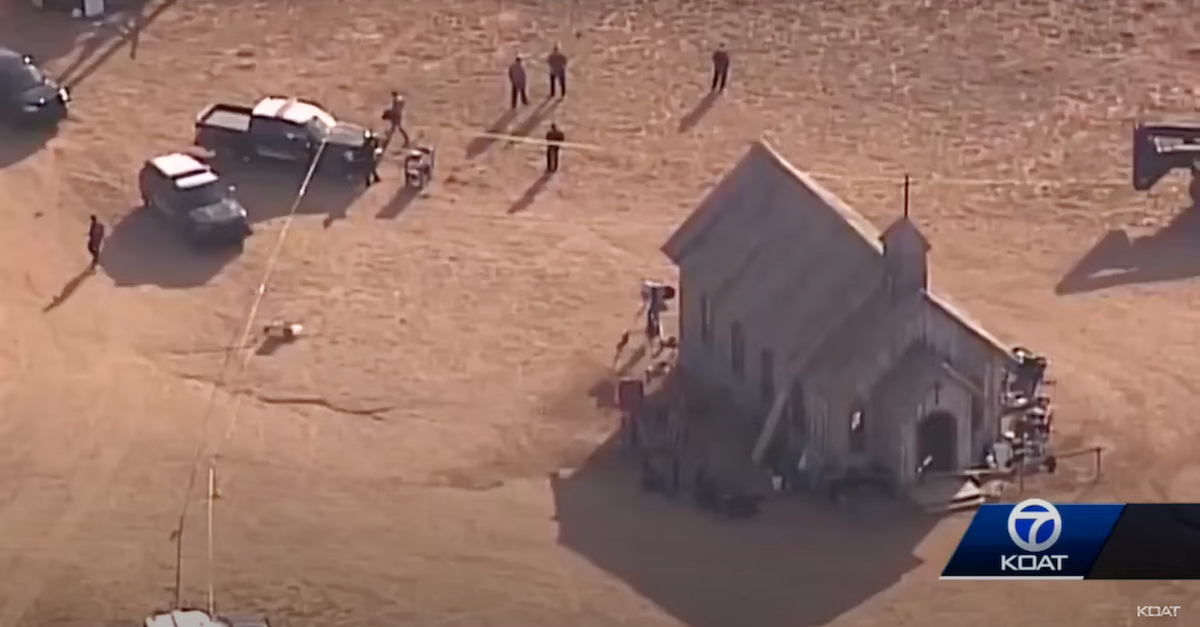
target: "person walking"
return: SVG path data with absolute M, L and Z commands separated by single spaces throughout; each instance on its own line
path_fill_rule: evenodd
M 508 76 L 511 90 L 510 105 L 512 109 L 516 109 L 519 105 L 528 105 L 529 103 L 527 92 L 527 78 L 525 69 L 520 56 L 517 56 L 508 69 Z
M 104 225 L 98 219 L 95 215 L 91 215 L 88 233 L 87 244 L 87 249 L 91 258 L 90 269 L 94 269 L 100 264 L 100 256 L 106 232 Z
M 566 56 L 560 49 L 559 45 L 555 44 L 552 51 L 547 58 L 547 63 L 549 70 L 549 78 L 550 88 L 549 97 L 553 99 L 556 95 L 560 98 L 566 97 L 566 79 L 568 60 Z
M 725 91 L 727 83 L 730 66 L 730 56 L 723 43 L 718 48 L 712 55 L 713 73 L 710 92 Z
M 410 145 L 411 141 L 410 137 L 403 125 L 403 116 L 406 104 L 406 99 L 396 91 L 392 91 L 389 108 L 383 114 L 383 119 L 389 123 L 389 130 L 385 141 L 385 145 L 390 144 L 391 140 L 398 131 L 404 141 L 405 148 Z
M 552 122 L 545 137 L 546 141 L 546 173 L 551 174 L 555 173 L 559 170 L 560 154 L 562 143 L 566 141 L 565 134 Z

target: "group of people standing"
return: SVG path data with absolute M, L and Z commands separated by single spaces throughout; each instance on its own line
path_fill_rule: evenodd
M 549 98 L 564 98 L 566 94 L 566 86 L 568 59 L 556 43 L 546 60 L 549 79 Z M 522 55 L 517 55 L 508 68 L 508 78 L 510 86 L 510 108 L 515 109 L 519 106 L 526 106 L 530 104 L 528 96 L 528 78 Z
M 556 43 L 546 58 L 549 92 L 547 100 L 566 98 L 567 93 L 567 78 L 569 58 Z M 411 144 L 411 138 L 404 125 L 405 98 L 396 91 L 392 91 L 390 103 L 381 116 L 389 125 L 381 146 L 385 151 L 397 133 L 403 138 L 405 148 Z M 528 76 L 523 57 L 518 54 L 509 66 L 507 72 L 510 108 L 514 110 L 530 104 L 528 93 Z M 567 138 L 557 123 L 551 122 L 545 136 L 546 174 L 553 174 L 559 171 L 561 152 Z M 712 54 L 712 76 L 710 92 L 715 93 L 722 92 L 727 88 L 731 61 L 729 53 L 722 43 Z M 373 168 L 367 178 L 368 187 L 380 180 L 377 173 Z
M 566 97 L 568 58 L 556 43 L 546 60 L 549 79 L 549 93 L 547 100 Z M 528 106 L 530 102 L 528 96 L 528 78 L 522 56 L 517 55 L 509 66 L 507 74 L 510 86 L 510 108 L 515 110 L 520 106 Z M 561 149 L 566 140 L 566 136 L 556 124 L 552 122 L 545 136 L 546 148 L 546 174 L 555 174 L 559 169 Z
M 565 98 L 567 94 L 567 73 L 569 60 L 558 44 L 555 44 L 546 59 L 549 88 L 547 100 Z M 509 66 L 507 73 L 510 88 L 509 93 L 510 109 L 516 110 L 520 106 L 530 105 L 528 94 L 528 77 L 523 57 L 518 54 Z M 724 92 L 728 83 L 731 59 L 728 51 L 722 43 L 712 54 L 712 68 L 711 93 Z M 546 172 L 551 175 L 559 170 L 561 150 L 566 140 L 565 133 L 552 121 L 545 137 L 546 147 Z

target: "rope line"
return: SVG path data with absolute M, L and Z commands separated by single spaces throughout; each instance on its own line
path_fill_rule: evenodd
M 1010 186 L 1053 187 L 1079 186 L 1124 187 L 1133 185 L 1130 179 L 1031 178 L 1003 177 L 965 177 L 945 176 L 935 173 L 931 173 L 924 178 L 908 175 L 913 185 L 925 185 L 969 187 Z M 863 175 L 822 171 L 805 171 L 810 175 L 819 179 L 869 183 L 886 183 L 903 184 L 905 173 Z M 523 144 L 545 147 L 552 143 L 539 138 L 486 131 L 460 131 L 461 136 L 490 139 L 515 144 Z M 629 149 L 614 149 L 598 144 L 570 141 L 553 143 L 567 149 L 618 155 L 631 154 Z
M 216 408 L 217 395 L 223 390 L 227 390 L 229 381 L 244 371 L 253 353 L 246 349 L 269 284 L 292 224 L 315 173 L 326 146 L 323 140 L 317 147 L 276 240 L 252 302 L 247 311 L 243 326 L 225 347 L 220 367 L 210 390 L 201 422 L 202 434 L 192 463 L 175 534 L 177 549 L 175 605 L 180 606 L 183 530 L 190 512 L 191 496 L 198 482 L 202 459 L 211 442 L 209 433 Z M 216 462 L 223 442 L 231 437 L 242 395 L 236 395 L 230 422 L 221 439 L 212 447 L 208 468 L 209 473 L 207 537 L 208 578 L 207 587 L 208 607 L 211 615 L 215 608 L 213 573 L 214 553 L 212 518 L 212 502 L 216 491 L 215 484 Z M 231 372 L 230 368 L 239 352 L 243 353 L 236 372 Z
M 247 312 L 242 332 L 233 350 L 243 352 L 235 376 L 244 372 L 255 352 L 247 347 L 262 304 L 296 214 L 313 179 L 326 146 L 324 139 L 318 146 L 277 237 L 275 245 L 268 260 L 254 298 Z M 208 604 L 210 615 L 215 611 L 214 556 L 213 502 L 216 495 L 216 470 L 220 452 L 224 444 L 233 436 L 240 412 L 242 395 L 234 395 L 234 403 L 225 432 L 212 449 L 209 463 L 208 520 L 207 524 Z

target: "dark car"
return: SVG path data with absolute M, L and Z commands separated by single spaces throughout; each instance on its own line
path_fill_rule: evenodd
M 51 79 L 36 65 L 31 57 L 0 47 L 0 122 L 5 122 L 18 128 L 46 124 L 56 124 L 66 117 L 70 96 L 68 90 Z
M 316 172 L 360 180 L 362 175 L 374 167 L 382 152 L 378 135 L 361 125 L 340 121 L 317 103 L 298 99 L 272 96 L 263 99 L 252 107 L 226 104 L 210 105 L 197 116 L 195 143 L 214 154 L 217 159 L 247 162 L 264 160 L 290 163 L 306 170 L 319 155 Z
M 147 160 L 139 174 L 139 185 L 144 206 L 163 216 L 167 221 L 180 230 L 192 242 L 199 245 L 224 244 L 241 244 L 251 233 L 247 211 L 233 196 L 233 188 L 225 184 L 209 165 L 190 155 L 174 153 Z

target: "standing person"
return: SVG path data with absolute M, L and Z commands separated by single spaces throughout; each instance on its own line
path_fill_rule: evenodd
M 562 143 L 566 140 L 565 135 L 556 125 L 552 122 L 545 137 L 547 143 L 546 148 L 546 173 L 551 174 L 555 173 L 559 170 L 560 152 Z
M 91 257 L 90 269 L 94 269 L 100 264 L 100 256 L 106 231 L 104 226 L 95 215 L 91 215 L 88 233 L 87 245 L 87 249 Z
M 718 48 L 712 55 L 713 73 L 711 87 L 711 92 L 724 91 L 726 87 L 730 64 L 730 56 L 723 43 Z
M 513 109 L 517 108 L 518 104 L 525 105 L 529 104 L 527 93 L 527 78 L 525 69 L 523 65 L 521 57 L 518 55 L 508 69 L 508 74 L 511 90 L 510 105 Z
M 568 61 L 566 55 L 562 53 L 558 44 L 555 44 L 552 51 L 548 57 L 547 62 L 549 70 L 550 88 L 550 98 L 554 98 L 557 94 L 562 99 L 566 96 L 566 77 Z
M 392 91 L 389 108 L 383 113 L 383 119 L 389 123 L 389 129 L 385 144 L 389 144 L 393 136 L 398 132 L 403 138 L 405 147 L 409 146 L 411 142 L 410 137 L 403 125 L 403 116 L 406 104 L 406 99 L 396 91 Z
M 368 147 L 370 154 L 368 158 L 369 162 L 361 165 L 363 172 L 365 185 L 368 189 L 375 184 L 380 182 L 381 178 L 377 170 L 381 154 L 378 137 L 372 136 L 368 141 Z
M 662 345 L 661 346 L 662 335 L 660 318 L 658 310 L 651 308 L 646 311 L 645 327 L 646 345 L 651 350 L 652 354 L 656 356 L 660 353 Z
M 661 350 L 661 313 L 667 309 L 666 301 L 674 297 L 675 292 L 673 287 L 654 281 L 644 280 L 641 289 L 642 305 L 638 313 L 645 312 L 645 329 L 647 344 L 656 354 Z

